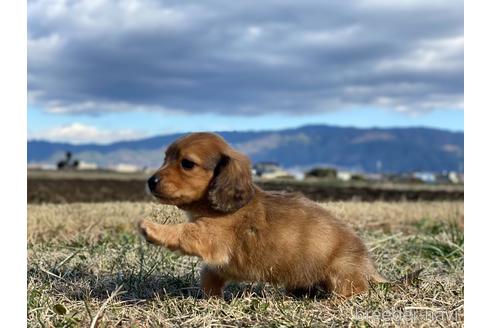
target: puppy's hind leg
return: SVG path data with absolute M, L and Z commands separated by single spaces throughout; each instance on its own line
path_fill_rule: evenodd
M 200 278 L 201 283 L 201 287 L 206 297 L 223 297 L 223 289 L 226 283 L 226 279 L 224 278 L 218 273 L 213 269 L 206 265 L 202 267 Z
M 314 298 L 326 298 L 331 290 L 326 289 L 327 285 L 323 282 L 319 282 L 307 287 L 294 288 L 292 287 L 287 287 L 286 290 L 287 295 L 296 298 L 305 298 L 305 297 L 313 299 Z
M 336 295 L 347 298 L 353 295 L 360 294 L 366 292 L 369 287 L 369 283 L 365 273 L 360 270 L 357 266 L 349 265 L 340 265 L 329 269 L 325 282 L 326 288 Z

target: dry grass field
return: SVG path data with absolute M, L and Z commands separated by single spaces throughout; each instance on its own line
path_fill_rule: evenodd
M 226 289 L 225 300 L 199 298 L 198 277 L 200 262 L 197 258 L 180 257 L 164 249 L 146 244 L 136 231 L 134 223 L 137 218 L 148 216 L 159 222 L 185 220 L 178 209 L 148 202 L 94 203 L 28 205 L 28 326 L 33 327 L 111 327 L 224 326 L 313 327 L 340 326 L 367 327 L 392 326 L 439 326 L 444 327 L 463 326 L 464 310 L 464 271 L 463 202 L 372 202 L 334 202 L 323 205 L 354 227 L 364 239 L 380 271 L 391 280 L 418 268 L 424 268 L 419 285 L 396 289 L 386 285 L 373 286 L 369 294 L 357 296 L 345 301 L 320 295 L 314 298 L 293 298 L 285 295 L 282 288 L 265 284 L 232 284 Z

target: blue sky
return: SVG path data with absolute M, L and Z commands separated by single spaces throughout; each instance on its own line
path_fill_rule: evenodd
M 277 114 L 258 116 L 231 116 L 214 114 L 180 114 L 169 115 L 157 112 L 133 112 L 101 114 L 97 116 L 85 115 L 56 115 L 44 113 L 41 109 L 30 107 L 28 111 L 28 134 L 36 139 L 36 132 L 41 134 L 52 131 L 54 127 L 72 127 L 76 124 L 88 127 L 94 127 L 99 131 L 110 131 L 102 139 L 87 137 L 81 133 L 78 138 L 73 133 L 54 135 L 50 139 L 56 141 L 69 141 L 77 143 L 90 142 L 97 142 L 104 143 L 124 139 L 136 139 L 144 137 L 179 132 L 206 131 L 255 130 L 271 130 L 287 128 L 310 124 L 324 124 L 367 128 L 374 127 L 427 127 L 458 131 L 464 131 L 464 112 L 460 110 L 435 110 L 425 113 L 410 115 L 382 109 L 372 108 L 364 108 L 324 113 L 315 115 L 295 116 Z M 126 134 L 119 135 L 117 131 L 126 131 Z
M 325 124 L 362 127 L 391 127 L 422 126 L 463 131 L 463 1 L 434 1 L 412 0 L 401 2 L 382 0 L 360 0 L 344 3 L 320 0 L 271 2 L 241 1 L 231 4 L 226 1 L 141 1 L 129 0 L 86 2 L 62 0 L 28 0 L 28 138 L 79 143 L 88 142 L 102 143 L 175 132 L 278 129 L 309 124 Z

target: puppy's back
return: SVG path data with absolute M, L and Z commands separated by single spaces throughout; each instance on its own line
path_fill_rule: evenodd
M 347 254 L 355 258 L 366 255 L 366 249 L 355 233 L 345 224 L 334 217 L 331 213 L 314 202 L 307 199 L 300 194 L 296 194 L 273 192 L 263 192 L 257 197 L 264 210 L 264 222 L 258 222 L 259 228 L 255 237 L 258 246 L 255 251 L 256 257 L 252 266 L 258 269 L 257 273 L 263 277 L 254 277 L 273 282 L 278 282 L 288 286 L 299 287 L 305 287 L 322 280 L 330 263 Z

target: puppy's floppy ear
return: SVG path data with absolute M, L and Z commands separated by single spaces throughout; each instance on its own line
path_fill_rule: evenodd
M 235 211 L 243 206 L 252 199 L 254 192 L 249 159 L 246 156 L 238 152 L 230 150 L 226 153 L 222 154 L 220 159 L 214 171 L 214 178 L 209 186 L 208 199 L 213 209 L 223 212 L 231 212 Z

